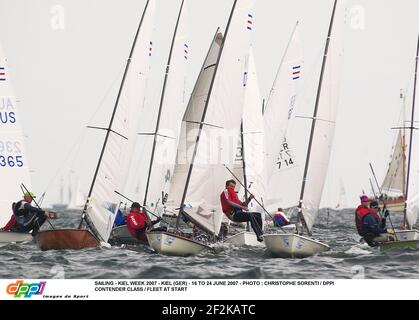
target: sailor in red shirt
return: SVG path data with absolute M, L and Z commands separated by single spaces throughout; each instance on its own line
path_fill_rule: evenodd
M 359 235 L 363 236 L 362 223 L 364 217 L 370 213 L 369 202 L 369 197 L 365 195 L 364 195 L 360 197 L 361 205 L 359 205 L 355 212 L 355 222 L 357 230 L 359 234 Z
M 17 224 L 16 216 L 13 213 L 10 219 L 6 225 L 4 227 L 0 228 L 0 231 L 14 231 Z M 14 209 L 16 204 L 17 203 L 13 202 L 12 206 L 12 210 L 14 213 Z
M 235 191 L 236 182 L 233 180 L 227 180 L 226 183 L 226 189 L 221 193 L 220 198 L 221 203 L 223 211 L 230 220 L 236 222 L 250 222 L 253 230 L 255 233 L 259 242 L 263 241 L 262 234 L 262 221 L 261 214 L 256 212 L 248 212 L 248 203 L 255 197 L 251 194 L 249 198 L 245 202 L 240 201 Z
M 127 221 L 127 227 L 132 236 L 136 238 L 141 241 L 146 241 L 146 230 L 161 221 L 159 217 L 156 221 L 151 221 L 147 215 L 141 210 L 141 205 L 135 201 L 131 206 L 131 210 L 127 216 L 126 223 Z

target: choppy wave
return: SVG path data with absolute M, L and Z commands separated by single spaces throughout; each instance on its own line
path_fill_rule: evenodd
M 154 278 L 214 278 L 261 279 L 339 279 L 362 278 L 372 279 L 409 278 L 419 278 L 419 251 L 400 251 L 382 252 L 359 243 L 359 239 L 354 226 L 352 210 L 342 211 L 331 211 L 328 219 L 325 211 L 321 212 L 319 222 L 315 229 L 315 237 L 331 245 L 331 251 L 305 259 L 283 259 L 271 257 L 263 248 L 246 247 L 240 248 L 229 245 L 218 246 L 216 252 L 206 252 L 196 256 L 183 258 L 163 256 L 155 253 L 147 246 L 120 246 L 93 248 L 76 251 L 67 250 L 41 252 L 34 242 L 19 244 L 9 244 L 0 246 L 0 278 L 90 278 L 139 278 L 143 279 Z M 66 226 L 75 225 L 74 220 L 80 217 L 76 211 L 62 216 L 57 225 Z M 394 221 L 401 217 L 393 217 Z

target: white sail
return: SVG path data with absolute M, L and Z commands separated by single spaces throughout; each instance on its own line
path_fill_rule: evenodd
M 121 190 L 124 186 L 127 176 L 137 134 L 137 124 L 139 116 L 139 112 L 144 101 L 145 87 L 146 78 L 149 71 L 149 45 L 152 35 L 155 6 L 155 0 L 150 0 L 144 14 L 144 19 L 135 44 L 123 87 L 121 89 L 120 97 L 109 136 L 89 202 L 89 207 L 87 212 L 87 216 L 89 223 L 96 235 L 106 242 L 108 240 L 115 218 L 117 209 L 121 199 L 115 192 Z
M 307 177 L 304 195 L 302 201 L 302 212 L 308 230 L 311 231 L 317 217 L 328 168 L 335 129 L 336 114 L 340 89 L 341 76 L 343 61 L 343 37 L 345 22 L 345 14 L 346 9 L 344 0 L 337 1 L 336 10 L 330 42 L 329 52 L 327 57 L 322 85 L 322 89 L 320 93 L 318 110 L 315 129 L 313 134 L 312 149 L 310 159 L 308 166 Z
M 246 60 L 250 44 L 250 34 L 253 28 L 252 0 L 237 0 L 235 4 L 235 8 L 227 31 L 223 49 L 214 81 L 212 92 L 209 97 L 202 96 L 195 100 L 199 112 L 195 112 L 194 108 L 188 108 L 184 119 L 195 133 L 195 138 L 200 130 L 199 141 L 193 140 L 192 151 L 196 149 L 196 154 L 193 164 L 188 166 L 187 173 L 190 172 L 189 183 L 186 190 L 184 204 L 186 213 L 192 218 L 203 228 L 212 233 L 217 234 L 220 228 L 223 215 L 220 202 L 220 194 L 224 188 L 225 182 L 230 176 L 224 165 L 233 167 L 243 110 L 244 88 L 244 79 L 246 67 Z M 209 99 L 206 110 L 202 106 L 207 98 Z
M 255 195 L 256 199 L 261 200 L 265 194 L 265 186 L 264 153 L 264 123 L 262 111 L 262 101 L 260 95 L 259 86 L 255 63 L 252 48 L 250 48 L 247 76 L 246 89 L 244 102 L 243 119 L 243 134 L 244 160 L 246 173 L 247 187 L 250 192 Z
M 299 34 L 299 26 L 297 24 L 280 66 L 265 108 L 264 117 L 265 139 L 265 160 L 267 180 L 267 193 L 265 197 L 265 204 L 268 211 L 272 212 L 276 211 L 278 207 L 289 208 L 297 206 L 299 199 L 300 183 L 302 174 L 300 168 L 297 164 L 291 144 L 288 137 L 288 129 L 290 122 L 294 119 L 296 104 L 298 97 L 300 84 L 304 71 L 302 52 L 302 47 Z
M 244 166 L 243 147 L 242 134 L 240 133 L 237 141 L 237 145 L 235 157 L 233 166 L 232 170 L 235 177 L 244 183 Z M 240 184 L 239 184 L 236 189 L 241 197 L 244 195 L 244 191 Z M 235 178 L 232 175 L 231 178 Z
M 399 132 L 395 146 L 393 148 L 393 152 L 385 178 L 382 184 L 381 189 L 383 193 L 389 196 L 397 196 L 404 195 L 405 183 L 405 146 L 403 132 Z
M 347 207 L 347 200 L 346 191 L 342 178 L 340 180 L 339 192 L 338 201 L 336 206 L 335 209 L 343 209 Z
M 213 76 L 223 37 L 221 33 L 217 33 L 212 42 L 190 98 L 182 123 L 180 140 L 177 152 L 177 158 L 168 200 L 167 205 L 174 210 L 181 203 L 189 168 L 193 149 L 197 138 L 199 122 L 203 112 Z
M 22 131 L 22 124 L 20 114 L 18 111 L 17 103 L 11 81 L 11 72 L 8 66 L 6 57 L 0 45 L 0 182 L 0 227 L 3 227 L 5 223 L 9 220 L 12 214 L 12 203 L 22 199 L 22 192 L 20 186 L 23 183 L 31 191 L 31 185 L 27 155 L 25 149 L 24 137 Z
M 412 135 L 412 143 L 411 141 L 412 149 L 408 152 L 411 152 L 410 158 L 411 158 L 408 196 L 407 203 L 407 209 L 406 216 L 407 222 L 409 227 L 413 227 L 417 223 L 419 212 L 419 161 L 416 160 L 419 159 L 419 134 L 417 130 L 410 130 Z M 419 113 L 416 106 L 413 126 L 416 127 L 419 122 Z M 416 64 L 418 64 L 419 58 L 417 55 L 416 58 Z M 415 101 L 415 105 L 417 106 L 417 101 Z M 416 92 L 418 92 L 418 88 L 416 88 Z M 418 45 L 418 51 L 419 49 L 419 43 Z M 416 97 L 413 98 L 416 99 Z
M 161 111 L 159 126 L 156 138 L 156 144 L 151 171 L 147 195 L 147 205 L 152 207 L 162 203 L 163 198 L 169 191 L 175 165 L 181 125 L 187 103 L 185 95 L 186 71 L 189 54 L 188 27 L 188 16 L 187 1 L 184 0 L 173 44 L 173 50 L 170 63 L 165 92 L 163 98 L 163 103 Z M 144 180 L 146 177 L 139 177 Z
M 72 174 L 69 175 L 68 188 L 68 209 L 78 209 L 82 208 L 85 202 L 86 198 L 86 196 L 81 192 L 80 187 L 79 179 L 76 177 L 72 178 Z

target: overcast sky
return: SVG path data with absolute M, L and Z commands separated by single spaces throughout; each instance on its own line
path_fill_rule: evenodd
M 0 41 L 7 56 L 25 133 L 34 189 L 39 194 L 47 190 L 46 205 L 59 201 L 60 177 L 67 177 L 71 168 L 80 178 L 82 191 L 88 190 L 104 136 L 102 132 L 86 129 L 87 125 L 105 126 L 108 122 L 129 50 L 146 0 L 60 0 L 0 0 Z M 395 134 L 390 128 L 397 125 L 401 109 L 399 94 L 401 88 L 408 88 L 408 104 L 411 104 L 414 58 L 419 27 L 419 0 L 348 0 L 348 26 L 345 39 L 345 62 L 334 151 L 323 200 L 324 205 L 335 206 L 339 193 L 339 180 L 344 182 L 349 206 L 355 206 L 362 189 L 369 190 L 369 162 L 373 162 L 380 182 L 384 176 Z M 296 20 L 300 21 L 306 71 L 297 113 L 304 115 L 312 113 L 326 35 L 334 0 L 255 0 L 253 43 L 262 96 L 267 97 L 290 35 Z M 217 26 L 224 28 L 233 0 L 190 0 L 191 23 L 188 88 L 192 87 Z M 154 79 L 149 86 L 148 103 L 152 106 L 160 95 L 163 64 L 166 59 L 180 0 L 159 0 L 154 45 L 155 54 L 153 66 Z M 296 142 L 297 156 L 303 157 L 308 136 L 303 126 Z

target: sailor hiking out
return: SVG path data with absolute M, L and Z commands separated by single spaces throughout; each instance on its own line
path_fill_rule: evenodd
M 262 233 L 262 221 L 261 214 L 256 212 L 249 212 L 248 206 L 249 202 L 255 197 L 251 194 L 244 202 L 240 201 L 235 191 L 236 183 L 234 180 L 227 180 L 226 183 L 226 189 L 221 193 L 220 198 L 223 212 L 231 221 L 236 222 L 250 222 L 252 228 L 256 235 L 259 242 L 263 242 Z

